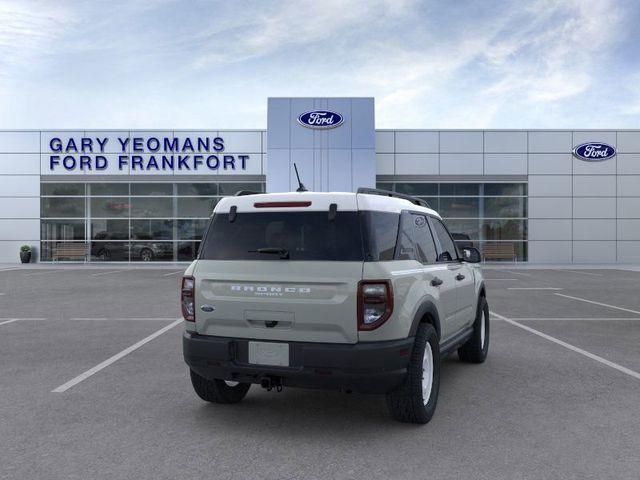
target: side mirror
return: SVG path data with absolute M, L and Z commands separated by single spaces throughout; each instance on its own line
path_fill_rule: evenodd
M 481 263 L 481 255 L 478 249 L 474 247 L 464 247 L 462 250 L 463 261 L 470 263 Z

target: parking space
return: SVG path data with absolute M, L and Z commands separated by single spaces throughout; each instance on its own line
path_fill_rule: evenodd
M 636 478 L 640 467 L 640 415 L 638 407 L 640 396 L 640 272 L 617 269 L 588 270 L 496 268 L 486 270 L 488 297 L 493 316 L 489 359 L 482 365 L 462 364 L 455 355 L 444 360 L 438 409 L 432 422 L 424 427 L 396 423 L 388 416 L 383 397 L 290 389 L 270 393 L 254 386 L 243 403 L 230 406 L 205 404 L 193 394 L 181 353 L 178 296 L 181 266 L 150 267 L 0 269 L 0 447 L 3 455 L 0 477 L 13 479 L 124 478 L 368 478 Z M 80 376 L 80 380 L 62 391 L 54 391 Z M 81 376 L 101 365 L 91 376 Z

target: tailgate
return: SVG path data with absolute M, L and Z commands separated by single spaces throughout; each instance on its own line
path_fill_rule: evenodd
M 357 343 L 357 285 L 362 275 L 362 262 L 328 261 L 289 261 L 269 260 L 247 261 L 199 260 L 195 270 L 196 331 L 204 335 L 271 340 L 338 343 Z

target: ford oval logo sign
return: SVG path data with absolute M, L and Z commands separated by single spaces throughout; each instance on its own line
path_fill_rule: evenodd
M 316 110 L 312 111 L 306 112 L 298 116 L 298 122 L 304 127 L 316 129 L 328 129 L 340 126 L 344 120 L 342 115 L 338 113 L 324 110 Z
M 614 147 L 605 143 L 597 142 L 590 142 L 588 143 L 580 144 L 573 149 L 573 154 L 580 159 L 587 161 L 601 161 L 609 159 L 616 155 L 616 151 Z

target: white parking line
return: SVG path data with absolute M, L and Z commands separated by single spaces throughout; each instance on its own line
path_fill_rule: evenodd
M 90 275 L 96 277 L 106 275 L 123 272 L 125 270 L 114 270 L 116 271 L 112 271 L 97 273 L 92 274 Z
M 578 270 L 560 269 L 553 269 L 551 270 L 563 272 L 567 272 L 585 275 L 590 276 L 603 276 L 603 274 L 588 272 Z
M 562 288 L 552 287 L 509 287 L 506 289 L 511 290 L 558 290 L 563 290 Z
M 517 272 L 509 270 L 505 270 L 505 272 L 507 272 L 511 274 L 524 276 L 529 277 L 530 277 L 533 275 L 528 273 Z
M 26 318 L 12 318 L 7 317 L 3 318 L 0 318 L 0 322 L 1 321 L 0 325 L 17 321 L 38 321 L 47 320 L 47 318 L 46 317 Z
M 74 321 L 171 321 L 176 319 L 173 317 L 168 318 L 158 317 L 121 317 L 115 318 L 99 317 L 95 318 L 87 317 L 75 317 L 68 319 Z
M 7 271 L 12 271 L 21 269 L 23 267 L 10 267 L 12 268 L 8 268 L 0 269 L 0 272 Z
M 51 393 L 61 393 L 85 380 L 103 369 L 136 350 L 157 337 L 183 322 L 183 318 L 180 318 L 150 335 L 113 356 L 99 364 L 84 372 L 76 377 L 54 389 Z
M 633 310 L 604 303 L 594 301 L 578 297 L 571 296 L 563 294 L 557 293 L 553 293 L 555 295 L 575 300 L 606 307 L 618 310 L 632 313 L 640 315 L 640 311 Z
M 165 274 L 162 275 L 165 277 L 170 276 L 182 273 L 184 273 L 184 270 L 179 270 L 181 271 L 172 272 Z
M 598 321 L 602 322 L 613 321 L 640 321 L 640 317 L 573 317 L 511 317 L 512 320 L 517 321 Z
M 29 273 L 23 274 L 23 276 L 28 276 L 43 275 L 51 273 L 59 272 L 61 270 L 46 270 L 48 271 Z
M 499 281 L 518 281 L 518 279 L 506 278 L 484 278 L 484 280 Z
M 4 296 L 6 294 L 4 293 L 0 293 L 0 296 Z
M 490 313 L 497 318 L 543 338 L 589 358 L 610 367 L 630 376 L 640 380 L 640 373 L 610 361 L 606 359 L 563 341 L 520 323 L 491 311 Z

